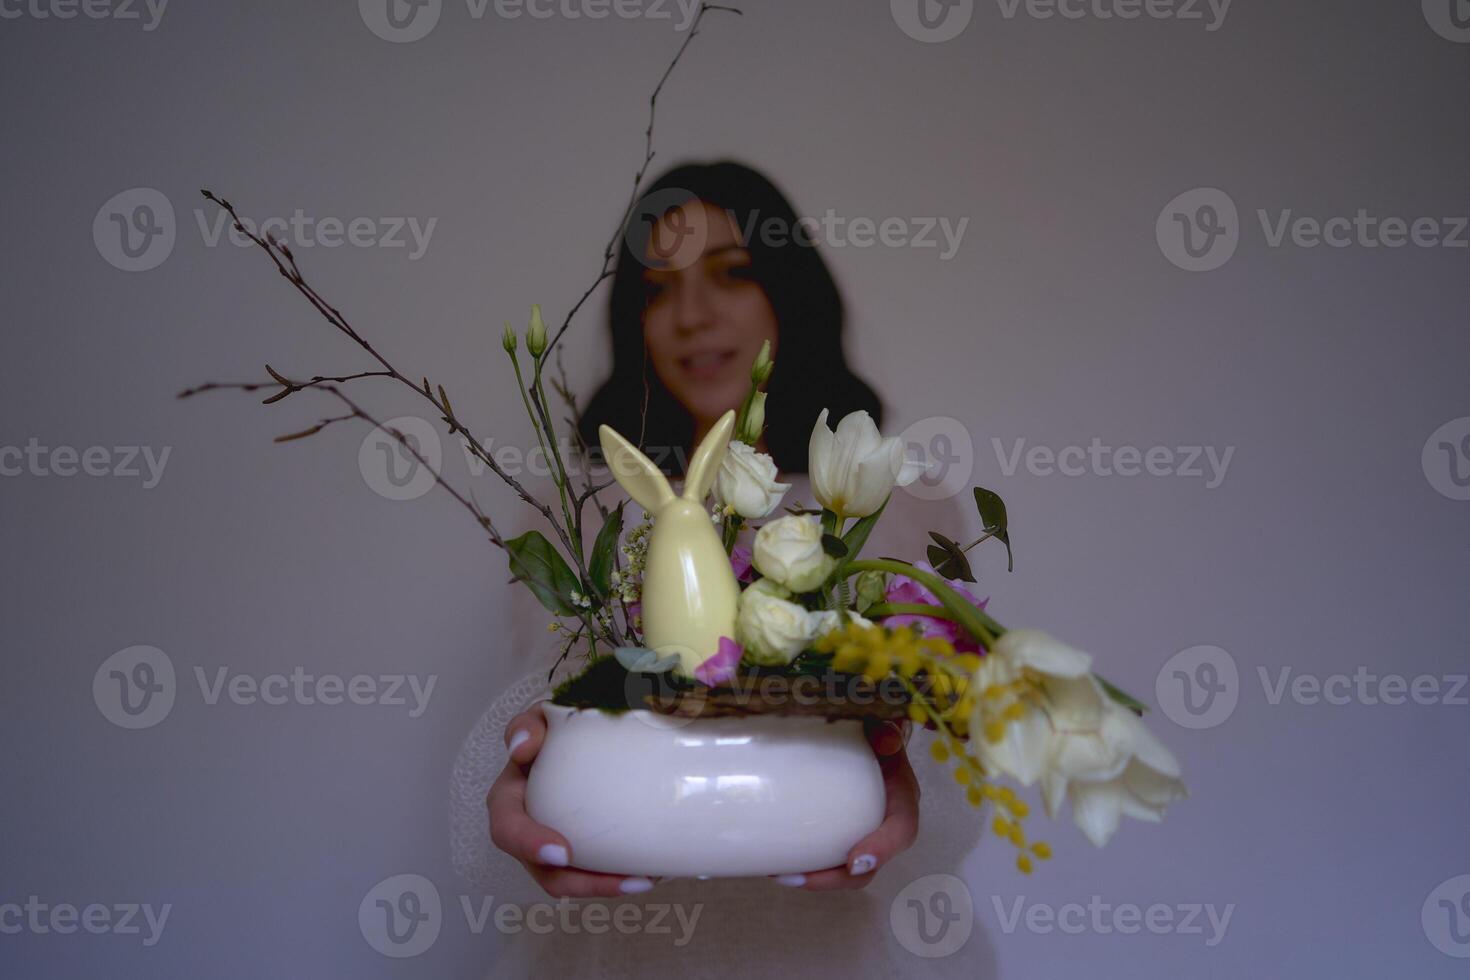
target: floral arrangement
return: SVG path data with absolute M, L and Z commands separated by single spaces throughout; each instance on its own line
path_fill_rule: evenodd
M 658 536 L 653 518 L 625 526 L 625 504 L 607 507 L 588 467 L 578 482 L 563 455 L 547 386 L 553 387 L 574 417 L 579 413 L 561 362 L 560 341 L 576 314 L 611 270 L 617 238 L 632 213 L 652 151 L 654 89 L 643 166 L 596 278 L 552 333 L 536 306 L 523 339 L 507 323 L 501 340 L 537 442 L 551 464 L 556 499 L 543 502 L 503 469 L 457 412 L 444 385 L 399 368 L 309 282 L 286 243 L 251 230 L 230 202 L 205 191 L 324 320 L 370 358 L 370 369 L 292 378 L 267 365 L 268 380 L 202 384 L 179 397 L 226 389 L 266 393 L 265 404 L 277 404 L 307 389 L 330 396 L 344 411 L 276 440 L 299 441 L 338 424 L 361 421 L 383 430 L 467 511 L 506 558 L 511 573 L 554 618 L 549 627 L 563 642 L 550 676 L 577 650 L 586 664 L 555 690 L 557 703 L 613 711 L 645 708 L 683 713 L 802 712 L 849 718 L 907 719 L 935 730 L 934 757 L 948 765 L 971 806 L 993 806 L 992 829 L 1016 847 L 1018 868 L 1027 873 L 1051 851 L 1022 830 L 1029 806 L 1004 780 L 1039 788 L 1046 813 L 1053 818 L 1065 802 L 1086 838 L 1102 847 L 1124 817 L 1155 821 L 1185 792 L 1176 759 L 1141 723 L 1142 705 L 1092 672 L 1092 657 L 1038 630 L 1004 629 L 968 587 L 975 579 L 966 554 L 990 538 L 1011 549 L 1006 507 L 999 496 L 979 486 L 973 492 L 985 533 L 966 546 L 934 531 L 923 562 L 861 555 L 893 491 L 920 475 L 896 438 L 882 436 L 866 412 L 853 413 L 830 428 L 825 410 L 812 429 L 808 463 L 816 507 L 790 506 L 775 517 L 787 491 L 770 456 L 757 451 L 766 418 L 765 384 L 774 366 L 767 347 L 752 366 L 749 394 L 697 451 L 678 501 L 651 463 L 617 475 L 646 512 L 680 507 L 678 534 Z M 402 384 L 430 404 L 452 437 L 541 516 L 556 542 L 537 529 L 507 539 L 471 494 L 451 485 L 402 433 L 378 421 L 350 393 L 363 383 Z M 723 598 L 692 621 L 668 609 L 675 590 L 656 587 L 661 547 L 702 563 L 700 588 Z M 606 429 L 603 455 L 638 460 L 637 449 Z M 731 9 L 706 3 L 663 78 L 669 77 L 707 11 Z M 827 694 L 800 698 L 801 683 L 819 681 Z M 791 698 L 765 697 L 773 680 L 787 685 Z M 756 532 L 748 550 L 737 542 L 747 526 Z M 583 543 L 594 519 L 601 521 L 590 548 Z M 592 455 L 578 439 L 576 454 Z
M 1078 828 L 1098 847 L 1109 841 L 1124 816 L 1157 822 L 1169 804 L 1186 795 L 1177 761 L 1142 723 L 1143 705 L 1092 672 L 1092 657 L 1037 629 L 1004 629 L 966 585 L 975 581 L 966 553 L 991 538 L 1011 549 L 1005 503 L 985 487 L 973 489 L 985 533 L 965 547 L 933 531 L 926 562 L 860 556 L 893 491 L 921 472 L 895 437 L 884 438 L 866 412 L 852 413 L 830 429 L 825 410 L 812 431 L 808 464 L 816 508 L 791 507 L 776 517 L 789 485 L 779 483 L 773 459 L 756 449 L 765 420 L 764 382 L 774 367 L 765 348 L 751 371 L 752 387 L 733 426 L 735 435 L 713 481 L 710 520 L 717 528 L 740 589 L 733 633 L 694 659 L 640 639 L 643 578 L 652 522 L 639 523 L 621 543 L 613 533 L 599 535 L 593 565 L 609 568 L 614 547 L 627 564 L 609 575 L 615 594 L 594 585 L 581 608 L 609 612 L 612 598 L 629 613 L 623 642 L 557 689 L 558 703 L 611 710 L 665 705 L 669 692 L 704 711 L 723 693 L 749 691 L 772 677 L 845 677 L 839 697 L 816 706 L 833 716 L 892 717 L 895 702 L 909 719 L 938 732 L 932 747 L 936 761 L 950 764 L 969 804 L 994 806 L 993 830 L 1018 848 L 1017 865 L 1024 873 L 1051 854 L 1045 843 L 1030 841 L 1023 828 L 1030 806 L 1000 778 L 1039 788 L 1049 818 L 1067 801 Z M 885 686 L 898 697 L 877 695 L 854 712 L 848 698 L 855 689 L 881 693 Z M 741 700 L 741 711 L 783 710 L 788 701 Z M 749 550 L 736 545 L 740 530 L 749 523 L 756 531 Z M 662 685 L 628 683 L 631 676 L 661 677 Z M 534 587 L 545 596 L 556 575 Z

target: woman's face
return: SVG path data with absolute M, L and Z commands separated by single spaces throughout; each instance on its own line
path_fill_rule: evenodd
M 645 278 L 651 295 L 644 317 L 644 337 L 650 359 L 660 380 L 693 416 L 700 435 L 727 410 L 738 408 L 750 387 L 749 371 L 764 342 L 769 341 L 775 359 L 778 329 L 775 314 L 763 288 L 750 279 L 751 254 L 740 244 L 737 227 L 726 212 L 695 200 L 669 214 L 653 229 L 645 259 Z

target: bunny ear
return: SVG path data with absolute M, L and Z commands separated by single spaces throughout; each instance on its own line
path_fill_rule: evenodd
M 688 468 L 682 495 L 684 499 L 702 503 L 713 485 L 725 457 L 736 420 L 736 413 L 733 409 L 726 412 L 710 430 L 694 453 Z
M 600 442 L 606 462 L 616 480 L 647 513 L 654 514 L 674 496 L 666 477 L 642 452 L 616 431 L 604 424 L 599 427 Z

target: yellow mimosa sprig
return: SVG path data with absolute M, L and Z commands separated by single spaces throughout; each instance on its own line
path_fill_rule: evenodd
M 934 760 L 942 764 L 954 760 L 953 778 L 964 788 L 967 802 L 978 809 L 988 800 L 996 811 L 990 828 L 1017 848 L 1016 867 L 1026 875 L 1033 871 L 1033 858 L 1046 861 L 1052 853 L 1045 841 L 1029 842 L 1022 826 L 1030 807 L 1008 786 L 996 785 L 966 741 L 966 736 L 998 741 L 1004 737 L 1004 727 L 988 726 L 983 733 L 969 733 L 969 720 L 974 706 L 970 683 L 981 658 L 971 653 L 958 653 L 944 638 L 920 635 L 909 627 L 896 629 L 850 622 L 820 637 L 813 646 L 819 652 L 832 654 L 832 669 L 861 675 L 875 683 L 890 674 L 896 675 L 911 698 L 908 713 L 913 722 L 932 725 L 938 733 L 930 748 Z M 1020 717 L 1020 711 L 1007 712 L 1007 723 Z

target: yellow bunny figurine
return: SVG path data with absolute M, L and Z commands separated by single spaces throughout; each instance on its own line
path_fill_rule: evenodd
M 599 427 L 600 443 L 607 463 L 617 481 L 653 519 L 642 588 L 642 616 L 645 645 L 661 655 L 676 654 L 680 657 L 679 672 L 688 678 L 706 660 L 718 652 L 720 637 L 734 638 L 739 585 L 717 531 L 704 503 L 724 460 L 737 415 L 733 409 L 721 417 L 698 446 L 688 467 L 682 495 L 675 496 L 665 475 L 640 450 L 606 424 Z

